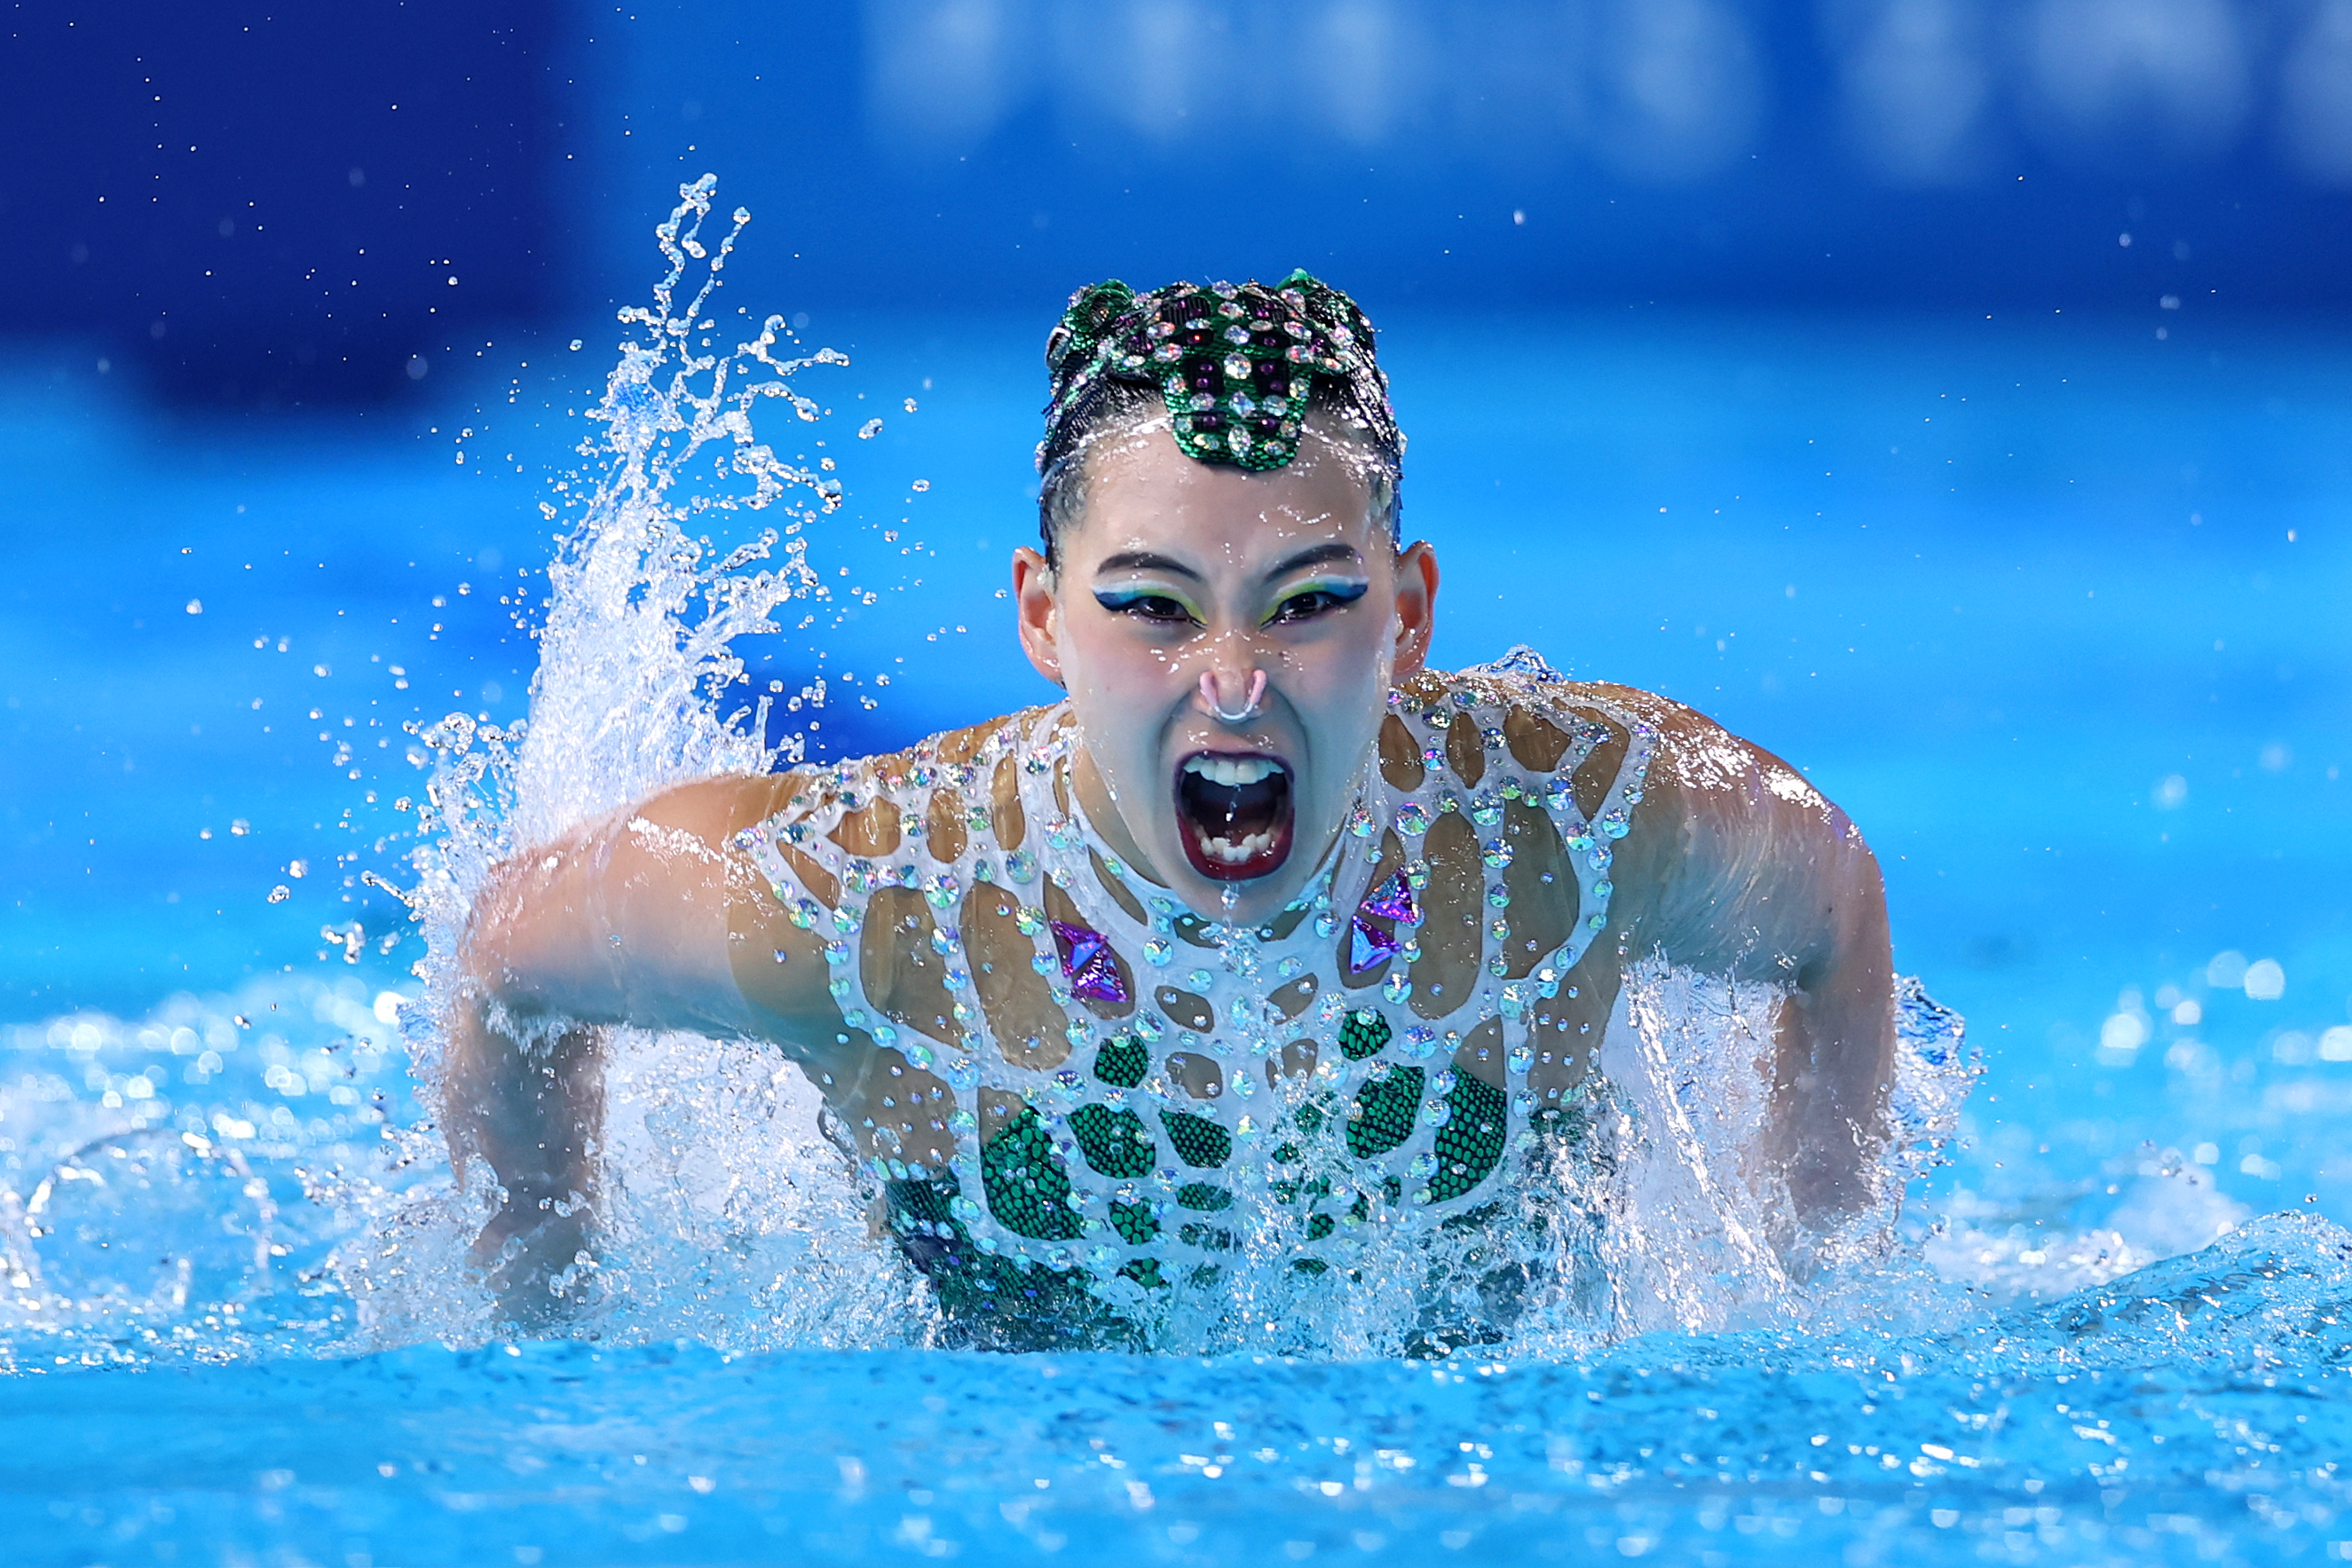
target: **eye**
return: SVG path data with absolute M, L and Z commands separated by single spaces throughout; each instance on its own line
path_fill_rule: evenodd
M 1128 615 L 1145 622 L 1168 624 L 1193 623 L 1198 619 L 1188 606 L 1171 596 L 1142 589 L 1098 591 L 1096 595 L 1098 604 L 1111 613 Z
M 1287 595 L 1280 601 L 1267 620 L 1267 625 L 1305 621 L 1355 602 L 1368 591 L 1369 584 L 1326 584 L 1311 586 Z

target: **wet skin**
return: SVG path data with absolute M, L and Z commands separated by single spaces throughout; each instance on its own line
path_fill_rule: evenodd
M 1196 911 L 1215 915 L 1229 889 L 1238 921 L 1260 922 L 1298 894 L 1336 840 L 1395 681 L 1419 670 L 1428 646 L 1439 571 L 1426 543 L 1395 549 L 1385 520 L 1372 517 L 1358 453 L 1311 424 L 1298 459 L 1263 476 L 1191 461 L 1157 428 L 1092 454 L 1085 520 L 1058 543 L 1056 566 L 1027 547 L 1015 552 L 1013 580 L 1023 647 L 1040 674 L 1066 691 L 1086 744 L 1075 780 L 1091 823 L 1113 849 Z M 1271 850 L 1236 866 L 1218 866 L 1203 851 L 1204 827 L 1184 805 L 1185 764 L 1194 758 L 1278 767 L 1288 781 Z
M 1238 919 L 1255 923 L 1294 898 L 1328 858 L 1385 716 L 1387 691 L 1420 670 L 1430 639 L 1438 570 L 1426 545 L 1394 549 L 1347 448 L 1316 441 L 1292 466 L 1262 476 L 1193 464 L 1158 429 L 1096 452 L 1083 515 L 1058 542 L 1056 566 L 1026 549 L 1013 562 L 1020 639 L 1039 671 L 1066 688 L 1085 744 L 1072 782 L 1096 834 L 1136 869 L 1213 919 L 1231 888 Z M 877 1116 L 884 1065 L 901 1059 L 844 1034 L 815 934 L 792 925 L 731 836 L 787 809 L 802 777 L 708 780 L 681 788 L 501 865 L 478 897 L 462 962 L 470 985 L 450 1009 L 445 1115 L 458 1171 L 486 1160 L 508 1194 L 474 1249 L 510 1315 L 527 1325 L 561 1312 L 545 1282 L 593 1243 L 604 1026 L 623 1024 L 769 1040 L 801 1064 L 848 1125 Z M 1851 822 L 1784 764 L 1678 704 L 1626 688 L 1576 686 L 1647 718 L 1662 732 L 1643 804 L 1617 862 L 1611 926 L 1576 966 L 1563 1030 L 1598 1043 L 1630 960 L 1654 953 L 1688 967 L 1788 988 L 1768 1061 L 1773 1122 L 1754 1158 L 1783 1175 L 1793 1209 L 1785 1243 L 1870 1201 L 1893 1047 L 1892 967 L 1878 867 Z M 1281 841 L 1236 867 L 1202 852 L 1202 803 L 1222 800 L 1197 768 L 1271 763 L 1288 779 Z M 892 1122 L 909 1159 L 950 1147 L 937 1120 L 909 1120 Z M 1590 1055 L 1539 1064 L 1530 1081 L 1538 1091 L 1589 1071 Z M 969 756 L 1003 720 L 934 739 L 947 759 Z M 882 852 L 856 836 L 897 828 L 853 816 L 835 833 L 856 853 Z M 811 862 L 798 868 L 812 895 L 828 901 L 832 879 Z M 912 977 L 927 960 L 917 938 L 892 960 Z

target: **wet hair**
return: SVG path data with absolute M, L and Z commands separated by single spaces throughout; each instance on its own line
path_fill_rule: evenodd
M 1038 456 L 1040 530 L 1049 562 L 1057 560 L 1058 538 L 1083 513 L 1092 451 L 1104 441 L 1160 428 L 1192 460 L 1261 473 L 1289 465 L 1308 438 L 1341 444 L 1361 458 L 1374 514 L 1398 540 L 1403 443 L 1375 354 L 1375 329 L 1351 298 L 1300 270 L 1276 286 L 1177 283 L 1139 296 L 1117 279 L 1077 290 L 1046 345 L 1051 390 Z

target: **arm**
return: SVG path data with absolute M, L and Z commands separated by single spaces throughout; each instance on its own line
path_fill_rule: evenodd
M 474 1244 L 473 1256 L 511 1312 L 529 1322 L 555 1310 L 548 1285 L 590 1241 L 603 1113 L 603 1048 L 612 1025 L 768 1040 L 804 1060 L 799 1041 L 833 1040 L 819 938 L 785 920 L 756 867 L 731 842 L 737 830 L 766 819 L 792 792 L 792 779 L 711 779 L 677 789 L 498 866 L 477 901 L 459 961 L 463 977 L 449 1028 L 444 1112 L 454 1165 L 462 1179 L 473 1160 L 488 1163 L 506 1197 Z
M 1769 1156 L 1783 1170 L 1799 1218 L 1816 1227 L 1866 1207 L 1874 1198 L 1873 1171 L 1887 1138 L 1885 1105 L 1894 1053 L 1893 967 L 1883 884 L 1876 860 L 1848 818 L 1784 763 L 1685 709 L 1660 715 L 1664 744 L 1652 777 L 1649 831 L 1630 840 L 1643 856 L 1641 935 L 1672 961 L 1698 970 L 1782 984 L 1788 991 L 1776 1021 Z

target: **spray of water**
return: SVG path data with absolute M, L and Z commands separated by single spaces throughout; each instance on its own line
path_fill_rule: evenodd
M 775 630 L 779 606 L 824 591 L 805 560 L 806 528 L 842 499 L 834 479 L 779 462 L 754 423 L 770 407 L 812 421 L 823 412 L 791 379 L 841 355 L 778 359 L 779 321 L 723 354 L 707 310 L 746 214 L 713 250 L 699 241 L 713 182 L 694 183 L 658 234 L 668 268 L 650 309 L 635 309 L 583 454 L 597 465 L 572 494 L 580 512 L 554 562 L 528 724 L 500 734 L 455 714 L 422 733 L 438 754 L 429 797 L 435 836 L 417 859 L 416 908 L 430 941 L 425 1003 L 409 1013 L 412 1051 L 429 1101 L 436 1087 L 439 1016 L 456 992 L 455 957 L 472 897 L 495 862 L 681 780 L 770 768 L 763 704 L 726 707 L 742 671 L 732 640 Z M 1559 1197 L 1469 1233 L 1401 1224 L 1355 1249 L 1345 1291 L 1292 1271 L 1273 1193 L 1237 1171 L 1234 1231 L 1232 1264 L 1212 1285 L 1153 1293 L 1106 1287 L 1161 1348 L 1353 1356 L 1507 1333 L 1520 1351 L 1570 1354 L 1632 1333 L 1792 1322 L 1824 1299 L 1819 1281 L 1795 1281 L 1781 1261 L 1783 1201 L 1769 1176 L 1742 1164 L 1759 1142 L 1768 1090 L 1758 1068 L 1778 993 L 1651 967 L 1630 975 L 1583 1147 L 1517 1157 L 1497 1190 Z M 858 1179 L 818 1133 L 814 1094 L 778 1055 L 753 1047 L 623 1032 L 612 1046 L 602 1256 L 562 1282 L 580 1331 L 612 1338 L 689 1333 L 724 1344 L 871 1343 L 920 1338 L 938 1326 L 902 1260 L 869 1238 Z M 420 1162 L 437 1175 L 384 1209 L 383 1245 L 344 1249 L 339 1274 L 378 1339 L 480 1335 L 492 1326 L 488 1299 L 462 1265 L 465 1240 L 490 1212 L 491 1194 L 450 1186 L 437 1154 Z M 1884 1261 L 1903 1181 L 1948 1135 L 1971 1070 L 1959 1059 L 1958 1021 L 1907 996 L 1904 1082 L 1880 1206 L 1858 1218 L 1811 1273 Z M 694 530 L 706 513 L 775 509 L 789 518 L 723 556 Z M 1227 962 L 1249 960 L 1228 904 Z M 681 285 L 698 262 L 705 275 L 682 308 Z
M 849 361 L 834 349 L 786 355 L 781 317 L 734 343 L 711 306 L 749 213 L 740 208 L 715 246 L 703 238 L 717 181 L 709 175 L 680 188 L 681 203 L 656 232 L 667 267 L 650 306 L 622 310 L 625 337 L 581 450 L 583 471 L 556 488 L 575 516 L 552 560 L 528 720 L 502 731 L 456 713 L 418 733 L 436 753 L 411 910 L 427 936 L 425 998 L 404 1019 L 424 1100 L 437 1109 L 443 1019 L 456 995 L 457 955 L 472 901 L 498 862 L 667 788 L 700 778 L 763 772 L 800 758 L 801 738 L 767 739 L 770 693 L 746 699 L 737 639 L 777 631 L 780 606 L 828 595 L 807 562 L 808 528 L 842 504 L 839 480 L 780 458 L 759 427 L 777 415 L 814 423 L 825 411 L 794 379 Z M 592 1275 L 567 1281 L 582 1332 L 622 1337 L 693 1333 L 719 1343 L 860 1343 L 894 1337 L 909 1287 L 901 1264 L 877 1253 L 836 1152 L 815 1134 L 814 1092 L 772 1051 L 623 1030 L 610 1043 L 608 1243 Z M 466 1240 L 490 1211 L 488 1188 L 455 1189 L 436 1150 L 427 1180 L 390 1208 L 380 1247 L 346 1249 L 338 1267 L 377 1338 L 477 1335 L 491 1327 L 487 1299 L 462 1264 Z M 740 513 L 778 519 L 730 549 L 700 531 Z M 821 705 L 821 679 L 796 695 Z
M 636 334 L 624 340 L 601 402 L 585 415 L 604 428 L 579 447 L 591 469 L 557 487 L 577 516 L 549 567 L 551 594 L 527 721 L 501 734 L 456 712 L 421 734 L 437 751 L 425 831 L 438 835 L 418 856 L 420 903 L 434 954 L 446 962 L 464 913 L 491 864 L 665 787 L 697 778 L 765 770 L 779 759 L 763 740 L 768 697 L 722 712 L 744 669 L 731 644 L 740 636 L 779 631 L 771 614 L 789 599 L 826 593 L 805 561 L 805 527 L 841 505 L 839 480 L 785 463 L 758 435 L 754 418 L 763 403 L 780 403 L 803 423 L 821 419 L 821 405 L 794 389 L 792 378 L 814 367 L 849 363 L 831 348 L 781 360 L 782 318 L 768 317 L 757 335 L 722 352 L 714 346 L 726 329 L 707 311 L 749 213 L 740 208 L 714 250 L 700 239 L 716 181 L 709 175 L 681 189 L 682 203 L 656 231 L 669 269 L 655 288 L 655 305 L 619 313 Z M 786 519 L 717 558 L 702 527 L 712 514 L 773 510 Z M 704 276 L 681 309 L 677 292 L 696 263 Z
M 454 1182 L 437 1127 L 442 1028 L 470 904 L 496 863 L 667 787 L 799 760 L 798 741 L 769 742 L 767 696 L 748 695 L 736 639 L 779 631 L 778 611 L 827 592 L 806 559 L 810 528 L 841 506 L 838 481 L 779 459 L 759 423 L 824 417 L 794 380 L 847 361 L 830 349 L 787 356 L 778 318 L 730 347 L 710 308 L 747 213 L 714 245 L 702 239 L 716 181 L 705 176 L 656 231 L 667 268 L 650 308 L 633 308 L 575 476 L 558 484 L 548 516 L 572 515 L 554 557 L 528 721 L 503 729 L 457 713 L 416 731 L 434 752 L 424 838 L 405 895 L 428 943 L 423 1001 L 397 1009 L 316 986 L 281 1001 L 372 1032 L 366 1066 L 335 1118 L 292 1118 L 264 1092 L 333 1083 L 330 1049 L 283 1044 L 247 1108 L 106 1134 L 59 1118 L 50 1179 L 14 1203 L 17 1277 L 46 1268 L 68 1288 L 33 1286 L 21 1299 L 72 1307 L 92 1324 L 206 1322 L 198 1343 L 244 1346 L 238 1304 L 274 1296 L 279 1337 L 321 1346 L 479 1340 L 499 1331 L 493 1302 L 465 1259 L 493 1195 Z M 1748 1161 L 1766 1110 L 1760 1060 L 1778 992 L 1637 964 L 1628 977 L 1578 1147 L 1522 1154 L 1497 1185 L 1528 1210 L 1477 1233 L 1382 1235 L 1359 1250 L 1346 1290 L 1297 1274 L 1275 1219 L 1284 1204 L 1236 1170 L 1234 1267 L 1211 1289 L 1126 1301 L 1164 1348 L 1349 1356 L 1393 1354 L 1467 1322 L 1511 1354 L 1567 1356 L 1639 1332 L 1796 1324 L 1916 1276 L 1891 1246 L 1902 1187 L 1937 1157 L 1974 1074 L 1956 1019 L 1908 988 L 1880 1204 L 1819 1245 L 1796 1278 L 1781 1259 L 1782 1194 Z M 729 1348 L 919 1343 L 939 1326 L 906 1262 L 871 1234 L 859 1177 L 819 1131 L 815 1093 L 777 1053 L 750 1045 L 621 1031 L 610 1051 L 604 1241 L 597 1262 L 566 1282 L 578 1333 L 621 1341 L 691 1336 Z M 44 1241 L 68 1212 L 89 1236 L 178 1225 L 215 1239 L 136 1278 Z M 362 1114 L 404 1047 L 427 1113 L 412 1126 Z M 311 1312 L 289 1312 L 277 1260 L 296 1260 Z M 700 530 L 747 515 L 763 526 L 730 549 Z M 145 1223 L 107 1215 L 128 1201 L 155 1209 Z M 1228 961 L 1253 956 L 1227 915 Z M 217 1034 L 222 1012 L 252 1002 L 222 1002 L 197 1020 Z M 1431 1300 L 1433 1263 L 1454 1281 Z

